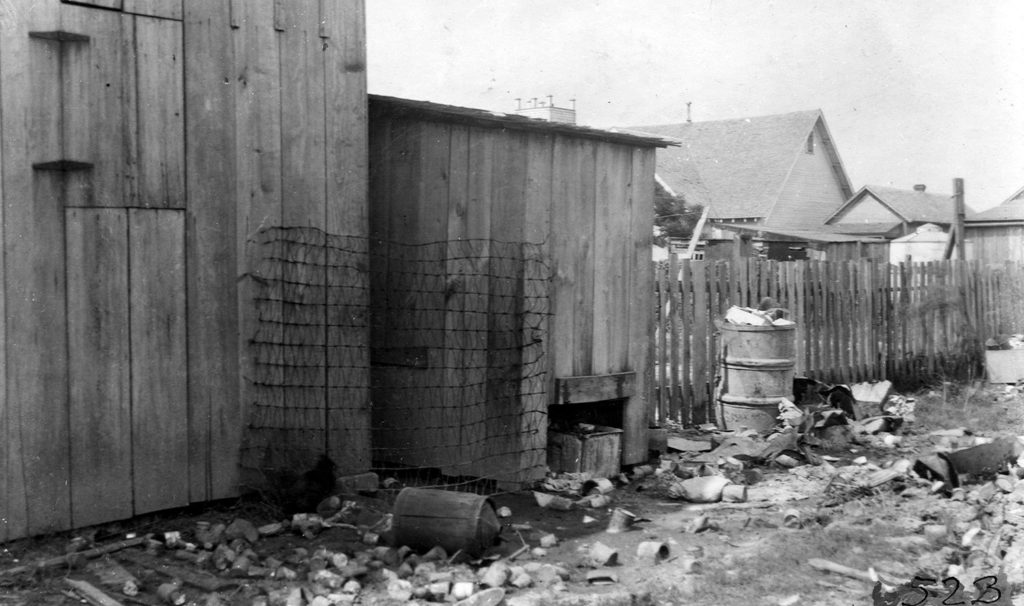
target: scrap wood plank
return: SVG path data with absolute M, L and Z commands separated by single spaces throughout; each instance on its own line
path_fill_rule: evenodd
M 65 583 L 71 587 L 74 591 L 88 602 L 96 606 L 122 606 L 122 603 L 112 598 L 104 592 L 86 581 L 66 578 Z
M 127 552 L 120 555 L 121 558 L 170 578 L 180 579 L 183 583 L 206 591 L 211 592 L 238 585 L 238 580 L 222 578 L 207 572 L 195 571 L 161 562 L 159 558 L 142 552 Z
M 68 564 L 72 559 L 79 558 L 90 559 L 139 545 L 144 543 L 151 537 L 147 536 L 137 537 L 82 551 L 37 561 L 0 571 L 0 578 L 17 576 L 21 574 Z

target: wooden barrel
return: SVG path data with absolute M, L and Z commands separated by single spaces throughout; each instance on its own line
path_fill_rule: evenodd
M 404 488 L 397 497 L 393 511 L 393 523 L 394 539 L 397 546 L 405 545 L 418 550 L 427 550 L 440 545 L 450 555 L 460 550 L 468 554 L 477 555 L 493 544 L 501 528 L 492 501 L 484 496 L 453 491 L 416 488 Z
M 748 428 L 760 432 L 770 431 L 777 421 L 779 403 L 783 398 L 793 400 L 793 381 L 795 374 L 795 325 L 773 326 L 749 326 L 718 323 L 721 341 L 721 358 L 723 382 L 719 403 L 719 425 L 724 429 Z

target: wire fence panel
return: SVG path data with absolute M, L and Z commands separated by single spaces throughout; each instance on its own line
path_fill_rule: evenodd
M 258 237 L 259 262 L 252 276 L 255 333 L 250 341 L 251 364 L 249 418 L 241 461 L 251 477 L 267 481 L 309 468 L 324 453 L 346 470 L 373 470 L 419 485 L 455 486 L 469 483 L 486 488 L 519 484 L 544 476 L 546 423 L 546 353 L 549 271 L 539 246 L 486 240 L 462 240 L 413 245 L 328 234 L 315 228 L 279 227 L 262 230 Z

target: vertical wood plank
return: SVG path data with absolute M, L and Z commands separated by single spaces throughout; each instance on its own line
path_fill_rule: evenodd
M 526 173 L 528 177 L 524 213 L 523 239 L 539 257 L 531 260 L 527 255 L 527 272 L 531 269 L 538 273 L 525 275 L 525 305 L 529 305 L 536 325 L 523 325 L 522 330 L 522 379 L 524 392 L 521 397 L 522 413 L 519 432 L 522 452 L 519 466 L 521 482 L 543 478 L 546 467 L 546 451 L 548 420 L 548 394 L 555 393 L 549 387 L 550 373 L 547 372 L 550 350 L 548 304 L 548 286 L 550 277 L 544 274 L 550 255 L 550 242 L 554 135 L 531 134 L 528 141 Z
M 571 257 L 577 279 L 573 293 L 575 309 L 580 312 L 573 315 L 573 375 L 593 375 L 594 272 L 595 255 L 596 189 L 596 149 L 599 143 L 582 139 L 579 144 L 579 172 L 575 177 L 579 183 L 579 197 L 569 201 L 575 232 L 570 236 L 575 244 Z
M 576 376 L 573 365 L 574 351 L 580 345 L 575 342 L 574 327 L 574 317 L 578 309 L 574 297 L 580 278 L 572 259 L 582 227 L 576 217 L 581 191 L 582 149 L 578 141 L 557 135 L 554 142 L 553 163 L 553 184 L 551 230 L 552 288 L 550 334 L 553 378 Z
M 138 155 L 138 198 L 133 205 L 161 208 L 185 208 L 185 185 L 183 39 L 182 23 L 174 21 L 137 15 L 134 19 L 135 29 L 135 40 Z
M 653 224 L 655 155 L 655 149 L 637 149 L 627 153 L 633 160 L 624 159 L 632 168 L 627 189 L 630 222 L 627 239 L 625 264 L 628 278 L 622 287 L 624 304 L 628 310 L 628 341 L 625 364 L 637 373 L 636 393 L 627 404 L 624 422 L 623 462 L 627 464 L 644 462 L 648 455 L 648 430 L 654 417 L 653 385 L 654 381 L 652 363 L 653 354 L 654 314 L 653 301 L 654 277 L 651 262 L 651 228 Z
M 367 196 L 368 180 L 367 106 L 365 56 L 365 14 L 363 1 L 319 0 L 320 36 L 330 40 L 323 41 L 326 145 L 326 228 L 328 233 L 356 237 L 346 241 L 356 248 L 352 262 L 355 267 L 366 267 L 368 224 Z M 333 285 L 329 290 L 328 379 L 328 404 L 329 452 L 339 467 L 349 472 L 362 471 L 370 467 L 371 435 L 369 387 L 370 377 L 368 308 L 370 304 L 368 277 L 365 272 L 346 271 L 346 285 Z
M 505 244 L 494 244 L 509 252 L 502 254 L 492 254 L 489 262 L 490 296 L 488 303 L 488 387 L 485 411 L 486 462 L 490 468 L 488 475 L 503 481 L 515 481 L 521 448 L 518 430 L 522 412 L 520 395 L 521 363 L 520 339 L 522 334 L 517 318 L 523 294 L 523 267 L 515 252 Z M 523 238 L 527 174 L 527 134 L 513 131 L 493 132 L 495 166 L 502 168 L 494 172 L 490 195 L 492 239 L 508 243 L 521 243 Z
M 336 234 L 362 236 L 367 234 L 367 128 L 365 9 L 363 0 L 321 0 L 324 30 L 330 41 L 324 42 L 326 118 L 327 186 L 327 231 Z
M 132 442 L 129 335 L 128 282 L 128 238 L 127 211 L 120 209 L 71 209 L 66 212 L 68 301 L 69 400 L 71 433 L 70 454 L 72 525 L 85 526 L 132 517 Z
M 92 169 L 67 174 L 67 206 L 98 206 L 115 207 L 124 205 L 124 185 L 128 161 L 124 139 L 125 111 L 135 103 L 126 98 L 135 93 L 126 89 L 124 75 L 128 63 L 133 63 L 131 19 L 112 11 L 101 11 L 75 5 L 61 5 L 61 21 L 63 30 L 91 36 L 88 43 L 62 45 L 62 60 L 63 157 L 91 163 Z
M 668 268 L 666 263 L 655 263 L 657 295 L 657 337 L 655 361 L 656 365 L 655 377 L 658 403 L 658 418 L 663 425 L 667 419 L 677 420 L 676 416 L 670 410 L 670 390 L 668 369 L 670 363 L 669 342 L 670 325 L 669 314 L 677 312 L 670 308 L 667 295 L 668 283 Z
M 27 37 L 30 30 L 45 31 L 59 28 L 58 5 L 51 3 L 17 3 L 9 7 L 15 18 L 0 19 L 0 154 L 4 156 L 3 167 L 6 292 L 6 318 L 14 318 L 6 324 L 6 401 L 7 435 L 2 436 L 8 454 L 5 474 L 6 534 L 11 538 L 66 529 L 70 525 L 69 476 L 69 435 L 67 401 L 67 372 L 63 208 L 65 189 L 61 177 L 46 171 L 32 171 L 31 163 L 53 160 L 60 153 L 58 45 Z
M 712 324 L 714 319 L 708 307 L 707 290 L 707 262 L 701 260 L 690 262 L 693 287 L 695 316 L 692 345 L 693 398 L 691 412 L 691 421 L 695 424 L 704 423 L 708 415 L 709 393 L 718 363 L 715 353 L 708 349 L 708 332 L 714 329 Z
M 6 250 L 4 181 L 5 169 L 3 138 L 3 91 L 7 67 L 4 61 L 4 43 L 0 40 L 0 544 L 15 537 L 13 529 L 15 517 L 20 520 L 22 516 L 11 513 L 12 507 L 17 500 L 23 501 L 23 488 L 15 484 L 21 482 L 12 468 L 12 455 L 17 456 L 16 451 L 20 446 L 20 442 L 12 439 L 13 429 L 11 407 L 7 399 L 6 352 L 7 348 L 6 311 L 6 272 L 4 259 Z M 4 38 L 14 35 L 4 20 L 0 20 L 0 35 Z
M 695 290 L 691 268 L 694 261 L 687 259 L 680 261 L 677 255 L 673 254 L 669 257 L 668 274 L 668 291 L 672 313 L 670 318 L 669 329 L 672 341 L 672 349 L 668 363 L 670 380 L 671 410 L 673 419 L 684 424 L 691 423 L 693 402 L 693 366 L 692 335 L 697 321 L 696 312 L 693 306 L 693 294 Z
M 326 229 L 326 198 L 324 184 L 326 180 L 325 111 L 325 72 L 323 42 L 319 36 L 319 10 L 316 0 L 304 0 L 300 2 L 280 2 L 276 4 L 282 29 L 278 35 L 281 67 L 280 76 L 281 107 L 288 109 L 281 112 L 283 217 L 283 226 L 310 226 Z
M 489 278 L 489 265 L 492 239 L 501 239 L 492 232 L 494 210 L 491 197 L 500 167 L 497 160 L 494 134 L 482 129 L 470 128 L 466 134 L 466 151 L 456 150 L 466 162 L 453 177 L 448 209 L 449 223 L 448 232 L 450 240 L 463 239 L 473 241 L 472 248 L 476 258 L 465 258 L 459 264 L 466 274 L 465 287 L 467 293 L 464 306 L 478 313 L 466 314 L 461 318 L 448 318 L 464 330 L 462 342 L 467 348 L 463 358 L 466 388 L 463 392 L 463 407 L 452 415 L 459 422 L 461 451 L 466 461 L 481 461 L 487 452 L 486 435 L 486 412 L 484 405 L 488 396 L 488 354 L 489 305 L 493 286 Z M 463 145 L 460 137 L 458 145 Z
M 239 459 L 242 431 L 246 421 L 240 389 L 240 346 L 254 335 L 240 331 L 239 314 L 238 275 L 249 268 L 240 265 L 238 247 L 247 240 L 237 236 L 244 232 L 236 220 L 236 183 L 250 175 L 236 159 L 236 128 L 244 114 L 235 115 L 235 83 L 240 79 L 234 68 L 234 44 L 245 32 L 230 30 L 227 4 L 220 2 L 189 2 L 185 4 L 183 34 L 187 154 L 186 159 L 187 234 L 188 410 L 189 431 L 188 444 L 189 500 L 195 502 L 236 496 L 239 491 Z M 244 120 L 245 129 L 263 130 L 264 122 Z M 262 185 L 274 180 L 252 180 Z
M 128 212 L 132 399 L 132 431 L 135 510 L 137 514 L 188 504 L 189 498 L 189 449 L 186 311 L 185 239 L 184 213 L 180 211 L 133 209 Z

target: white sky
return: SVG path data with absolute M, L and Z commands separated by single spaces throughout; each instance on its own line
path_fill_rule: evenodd
M 461 0 L 367 0 L 368 87 L 372 93 L 508 112 L 515 110 L 515 99 L 554 95 L 555 105 L 566 106 L 575 97 L 579 124 L 602 127 L 673 123 L 686 120 L 686 101 L 693 102 L 693 120 L 726 119 L 821 108 L 854 188 L 873 183 L 909 189 L 916 183 L 927 184 L 930 192 L 951 193 L 954 177 L 964 178 L 967 204 L 979 211 L 1001 202 L 1024 185 L 1024 4 L 1021 0 Z

